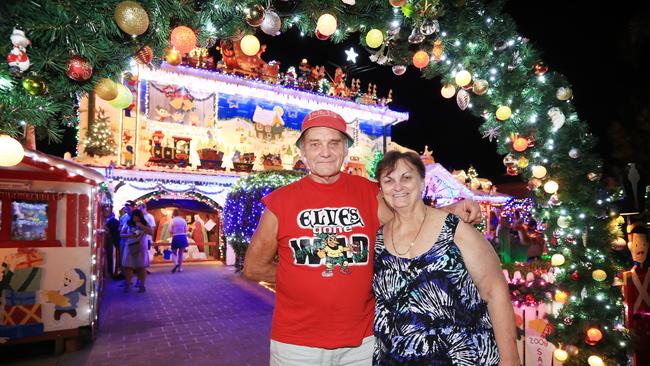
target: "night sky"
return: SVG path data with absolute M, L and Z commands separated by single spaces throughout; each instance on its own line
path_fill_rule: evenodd
M 648 60 L 650 45 L 650 11 L 647 1 L 623 1 L 598 4 L 594 2 L 557 0 L 544 1 L 510 1 L 505 10 L 515 19 L 520 35 L 528 38 L 542 54 L 544 62 L 553 70 L 564 74 L 572 85 L 575 105 L 581 120 L 587 122 L 600 141 L 598 149 L 607 162 L 615 145 L 608 137 L 608 127 L 614 121 L 621 121 L 629 131 L 635 131 L 635 123 L 650 123 L 646 121 L 632 121 L 642 105 L 650 103 Z M 506 177 L 501 157 L 495 153 L 495 145 L 482 138 L 477 129 L 482 120 L 458 109 L 454 99 L 446 100 L 441 97 L 439 80 L 424 80 L 412 65 L 405 75 L 395 76 L 389 67 L 373 64 L 368 59 L 369 54 L 359 44 L 359 35 L 353 35 L 345 42 L 337 45 L 309 37 L 301 38 L 295 30 L 273 38 L 258 33 L 261 42 L 267 44 L 267 50 L 262 56 L 266 61 L 279 60 L 283 71 L 290 65 L 297 66 L 303 58 L 307 58 L 311 65 L 324 65 L 332 76 L 336 65 L 346 66 L 345 49 L 354 46 L 359 55 L 356 66 L 373 66 L 370 70 L 351 76 L 362 80 L 362 90 L 366 90 L 368 82 L 377 83 L 379 95 L 386 95 L 389 89 L 393 89 L 392 109 L 410 112 L 410 120 L 393 127 L 393 138 L 397 143 L 419 151 L 428 145 L 436 160 L 448 169 L 467 169 L 471 163 L 481 175 L 496 182 L 520 181 L 518 177 Z M 39 149 L 59 155 L 73 149 L 69 132 L 63 145 L 47 146 L 41 141 Z M 647 147 L 637 146 L 638 152 L 648 151 Z

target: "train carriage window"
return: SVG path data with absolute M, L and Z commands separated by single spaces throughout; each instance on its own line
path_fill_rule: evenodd
M 47 240 L 48 216 L 48 203 L 45 201 L 36 201 L 12 200 L 11 205 L 12 214 L 11 233 L 11 240 L 24 241 L 43 240 Z

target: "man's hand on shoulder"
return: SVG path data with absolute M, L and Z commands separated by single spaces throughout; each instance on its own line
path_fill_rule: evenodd
M 482 218 L 480 207 L 478 203 L 472 200 L 466 200 L 459 201 L 447 206 L 441 208 L 441 209 L 457 216 L 466 223 L 471 224 L 479 224 Z

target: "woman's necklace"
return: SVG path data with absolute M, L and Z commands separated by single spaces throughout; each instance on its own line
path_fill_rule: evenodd
M 403 256 L 410 252 L 414 245 L 420 233 L 427 216 L 428 212 L 428 211 L 425 206 L 425 214 L 423 218 L 419 228 L 414 238 L 411 242 L 406 251 L 403 253 L 398 252 L 394 239 L 394 220 L 391 224 L 391 240 L 395 253 L 399 255 L 399 256 Z

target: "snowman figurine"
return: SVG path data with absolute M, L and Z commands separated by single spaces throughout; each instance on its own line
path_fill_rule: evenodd
M 11 36 L 10 37 L 13 47 L 9 54 L 7 56 L 7 61 L 9 65 L 10 71 L 13 76 L 21 76 L 30 66 L 30 62 L 26 52 L 26 47 L 31 44 L 31 41 L 26 37 L 24 32 L 14 28 Z

